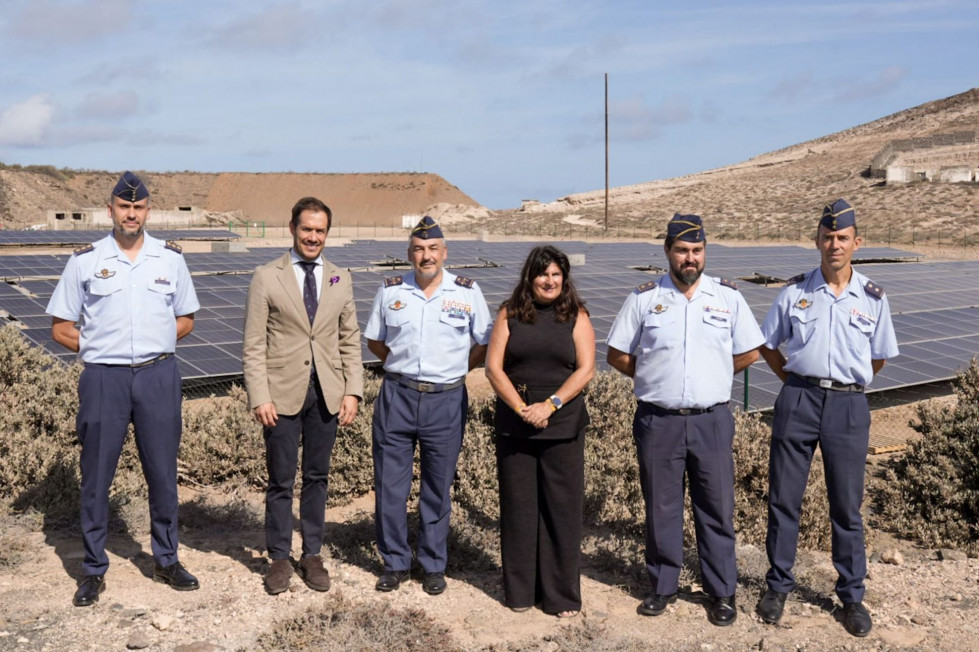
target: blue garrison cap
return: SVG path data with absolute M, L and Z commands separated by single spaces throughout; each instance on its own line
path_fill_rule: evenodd
M 416 237 L 425 240 L 430 239 L 445 238 L 438 224 L 429 216 L 424 216 L 413 229 L 411 233 L 411 237 Z
M 856 225 L 854 209 L 847 201 L 841 198 L 827 205 L 823 208 L 822 215 L 819 224 L 832 231 L 840 230 Z
M 112 195 L 130 202 L 136 202 L 149 197 L 149 192 L 139 177 L 130 171 L 126 171 L 122 175 L 113 190 Z
M 689 242 L 702 242 L 706 240 L 705 232 L 703 227 L 701 218 L 696 215 L 683 215 L 676 213 L 667 225 L 667 238 L 671 238 Z

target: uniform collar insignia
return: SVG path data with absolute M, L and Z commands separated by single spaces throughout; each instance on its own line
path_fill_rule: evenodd
M 154 282 L 155 284 L 166 285 L 170 285 L 170 281 L 163 277 L 159 277 L 161 278 L 157 278 Z
M 407 305 L 406 303 L 399 301 L 401 300 L 397 300 L 388 307 L 392 310 L 400 310 L 406 307 Z
M 656 306 L 651 309 L 651 311 L 655 314 L 660 314 L 664 312 L 669 309 L 667 308 L 670 306 L 665 306 L 662 304 L 657 304 Z
M 104 268 L 98 272 L 94 274 L 95 277 L 101 279 L 107 279 L 113 277 L 116 273 L 115 271 L 111 271 Z
M 812 302 L 805 298 L 801 298 L 793 307 L 802 309 L 806 309 L 812 305 Z

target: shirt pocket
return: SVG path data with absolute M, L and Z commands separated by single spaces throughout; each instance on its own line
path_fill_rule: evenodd
M 705 310 L 703 316 L 703 322 L 713 328 L 706 329 L 711 336 L 721 336 L 729 340 L 732 321 L 732 317 L 731 313 L 711 310 Z
M 172 302 L 175 291 L 175 287 L 173 281 L 161 282 L 154 280 L 147 283 L 147 288 L 150 292 L 150 296 L 160 301 L 168 307 L 172 306 Z
M 439 321 L 443 324 L 447 325 L 460 332 L 467 331 L 469 330 L 470 322 L 470 317 L 469 313 L 443 311 L 440 314 Z
M 121 280 L 117 278 L 109 278 L 103 279 L 97 278 L 91 280 L 88 289 L 88 294 L 98 298 L 109 296 L 121 290 L 122 286 Z
M 789 316 L 793 336 L 796 342 L 801 345 L 807 343 L 812 337 L 818 326 L 819 321 L 818 316 L 813 310 L 794 309 L 790 311 Z
M 869 350 L 870 340 L 873 334 L 875 327 L 875 323 L 865 316 L 860 314 L 850 313 L 848 327 L 845 329 L 847 346 L 850 350 L 859 355 L 863 355 Z
M 642 333 L 640 343 L 640 350 L 645 353 L 665 349 L 672 348 L 682 334 L 682 329 L 674 327 L 679 318 L 679 311 L 668 309 L 658 313 L 649 311 L 642 320 Z

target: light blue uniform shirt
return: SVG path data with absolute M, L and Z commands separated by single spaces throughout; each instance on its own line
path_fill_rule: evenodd
M 627 298 L 610 330 L 607 342 L 610 347 L 636 356 L 634 391 L 638 399 L 668 409 L 703 408 L 730 401 L 733 377 L 733 355 L 750 351 L 763 344 L 763 337 L 749 307 L 740 292 L 708 276 L 702 276 L 693 296 L 689 301 L 666 274 L 653 289 L 642 291 L 638 288 Z
M 818 267 L 798 281 L 785 287 L 769 310 L 762 327 L 766 347 L 775 350 L 784 342 L 787 360 L 784 370 L 798 375 L 832 380 L 846 384 L 868 385 L 873 377 L 871 360 L 894 358 L 900 353 L 892 324 L 888 300 L 881 290 L 879 298 L 866 289 L 879 290 L 867 277 L 854 270 L 849 283 L 839 297 L 834 295 Z
M 143 245 L 134 263 L 130 262 L 111 234 L 87 248 L 78 251 L 69 259 L 46 309 L 47 314 L 70 321 L 80 322 L 80 358 L 87 363 L 112 364 L 138 364 L 176 350 L 176 317 L 195 313 L 200 307 L 186 263 L 181 253 L 167 248 L 162 241 L 145 234 Z
M 416 284 L 413 272 L 402 275 L 402 283 L 382 286 L 376 294 L 364 335 L 367 339 L 384 342 L 390 350 L 384 364 L 384 369 L 418 381 L 445 384 L 458 380 L 467 374 L 469 353 L 473 342 L 480 345 L 488 344 L 492 323 L 490 312 L 479 286 L 474 281 L 471 287 L 465 287 L 456 283 L 457 276 L 443 269 L 442 281 L 429 299 Z

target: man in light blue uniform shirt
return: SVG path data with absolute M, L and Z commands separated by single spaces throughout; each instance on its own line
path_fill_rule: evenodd
M 199 303 L 180 247 L 154 239 L 143 230 L 149 213 L 149 193 L 139 177 L 126 171 L 113 190 L 107 210 L 113 223 L 112 235 L 76 251 L 69 260 L 46 310 L 52 317 L 52 338 L 76 353 L 85 365 L 80 379 L 77 430 L 81 446 L 81 522 L 84 545 L 83 576 L 72 601 L 77 607 L 94 604 L 105 587 L 104 577 L 109 561 L 105 552 L 109 512 L 109 492 L 130 422 L 134 425 L 137 448 L 149 491 L 154 578 L 179 590 L 196 590 L 200 584 L 178 561 L 177 488 L 177 455 L 181 434 L 181 380 L 174 353 L 177 340 L 190 333 Z
M 384 562 L 384 571 L 376 585 L 378 591 L 393 591 L 410 576 L 412 552 L 408 542 L 406 501 L 410 491 L 415 443 L 420 446 L 421 478 L 417 559 L 424 573 L 422 588 L 434 596 L 444 591 L 452 484 L 465 426 L 468 399 L 465 384 L 466 373 L 484 360 L 492 324 L 490 313 L 479 286 L 472 280 L 442 269 L 448 251 L 440 227 L 427 215 L 413 229 L 407 251 L 414 271 L 405 275 L 387 278 L 376 294 L 364 334 L 369 348 L 382 362 L 386 373 L 373 412 L 373 453 L 375 481 L 377 546 Z
M 664 249 L 671 273 L 637 287 L 624 303 L 608 335 L 608 364 L 633 378 L 638 404 L 633 427 L 646 510 L 646 566 L 652 589 L 637 610 L 643 615 L 660 616 L 675 599 L 683 560 L 683 516 L 684 472 L 689 481 L 704 588 L 708 595 L 707 617 L 716 626 L 732 625 L 737 615 L 735 596 L 737 569 L 735 556 L 733 439 L 734 421 L 729 405 L 733 375 L 755 362 L 763 337 L 746 301 L 731 281 L 704 276 L 706 239 L 700 216 L 676 214 L 668 225 Z
M 843 604 L 841 619 L 847 632 L 860 638 L 871 632 L 872 620 L 862 603 L 865 591 L 866 557 L 860 508 L 864 491 L 864 475 L 869 439 L 870 414 L 864 390 L 887 360 L 899 354 L 887 299 L 882 288 L 854 269 L 850 260 L 860 244 L 853 207 L 841 198 L 823 208 L 815 240 L 822 261 L 817 269 L 791 279 L 773 304 L 761 328 L 766 340 L 759 352 L 784 383 L 776 402 L 770 455 L 768 528 L 766 545 L 770 566 L 766 579 L 768 587 L 757 608 L 764 622 L 775 623 L 781 618 L 787 594 L 797 586 L 792 571 L 796 554 L 801 506 L 816 445 L 822 452 L 832 525 L 832 559 L 838 574 L 836 592 Z M 784 343 L 785 355 L 778 350 Z

